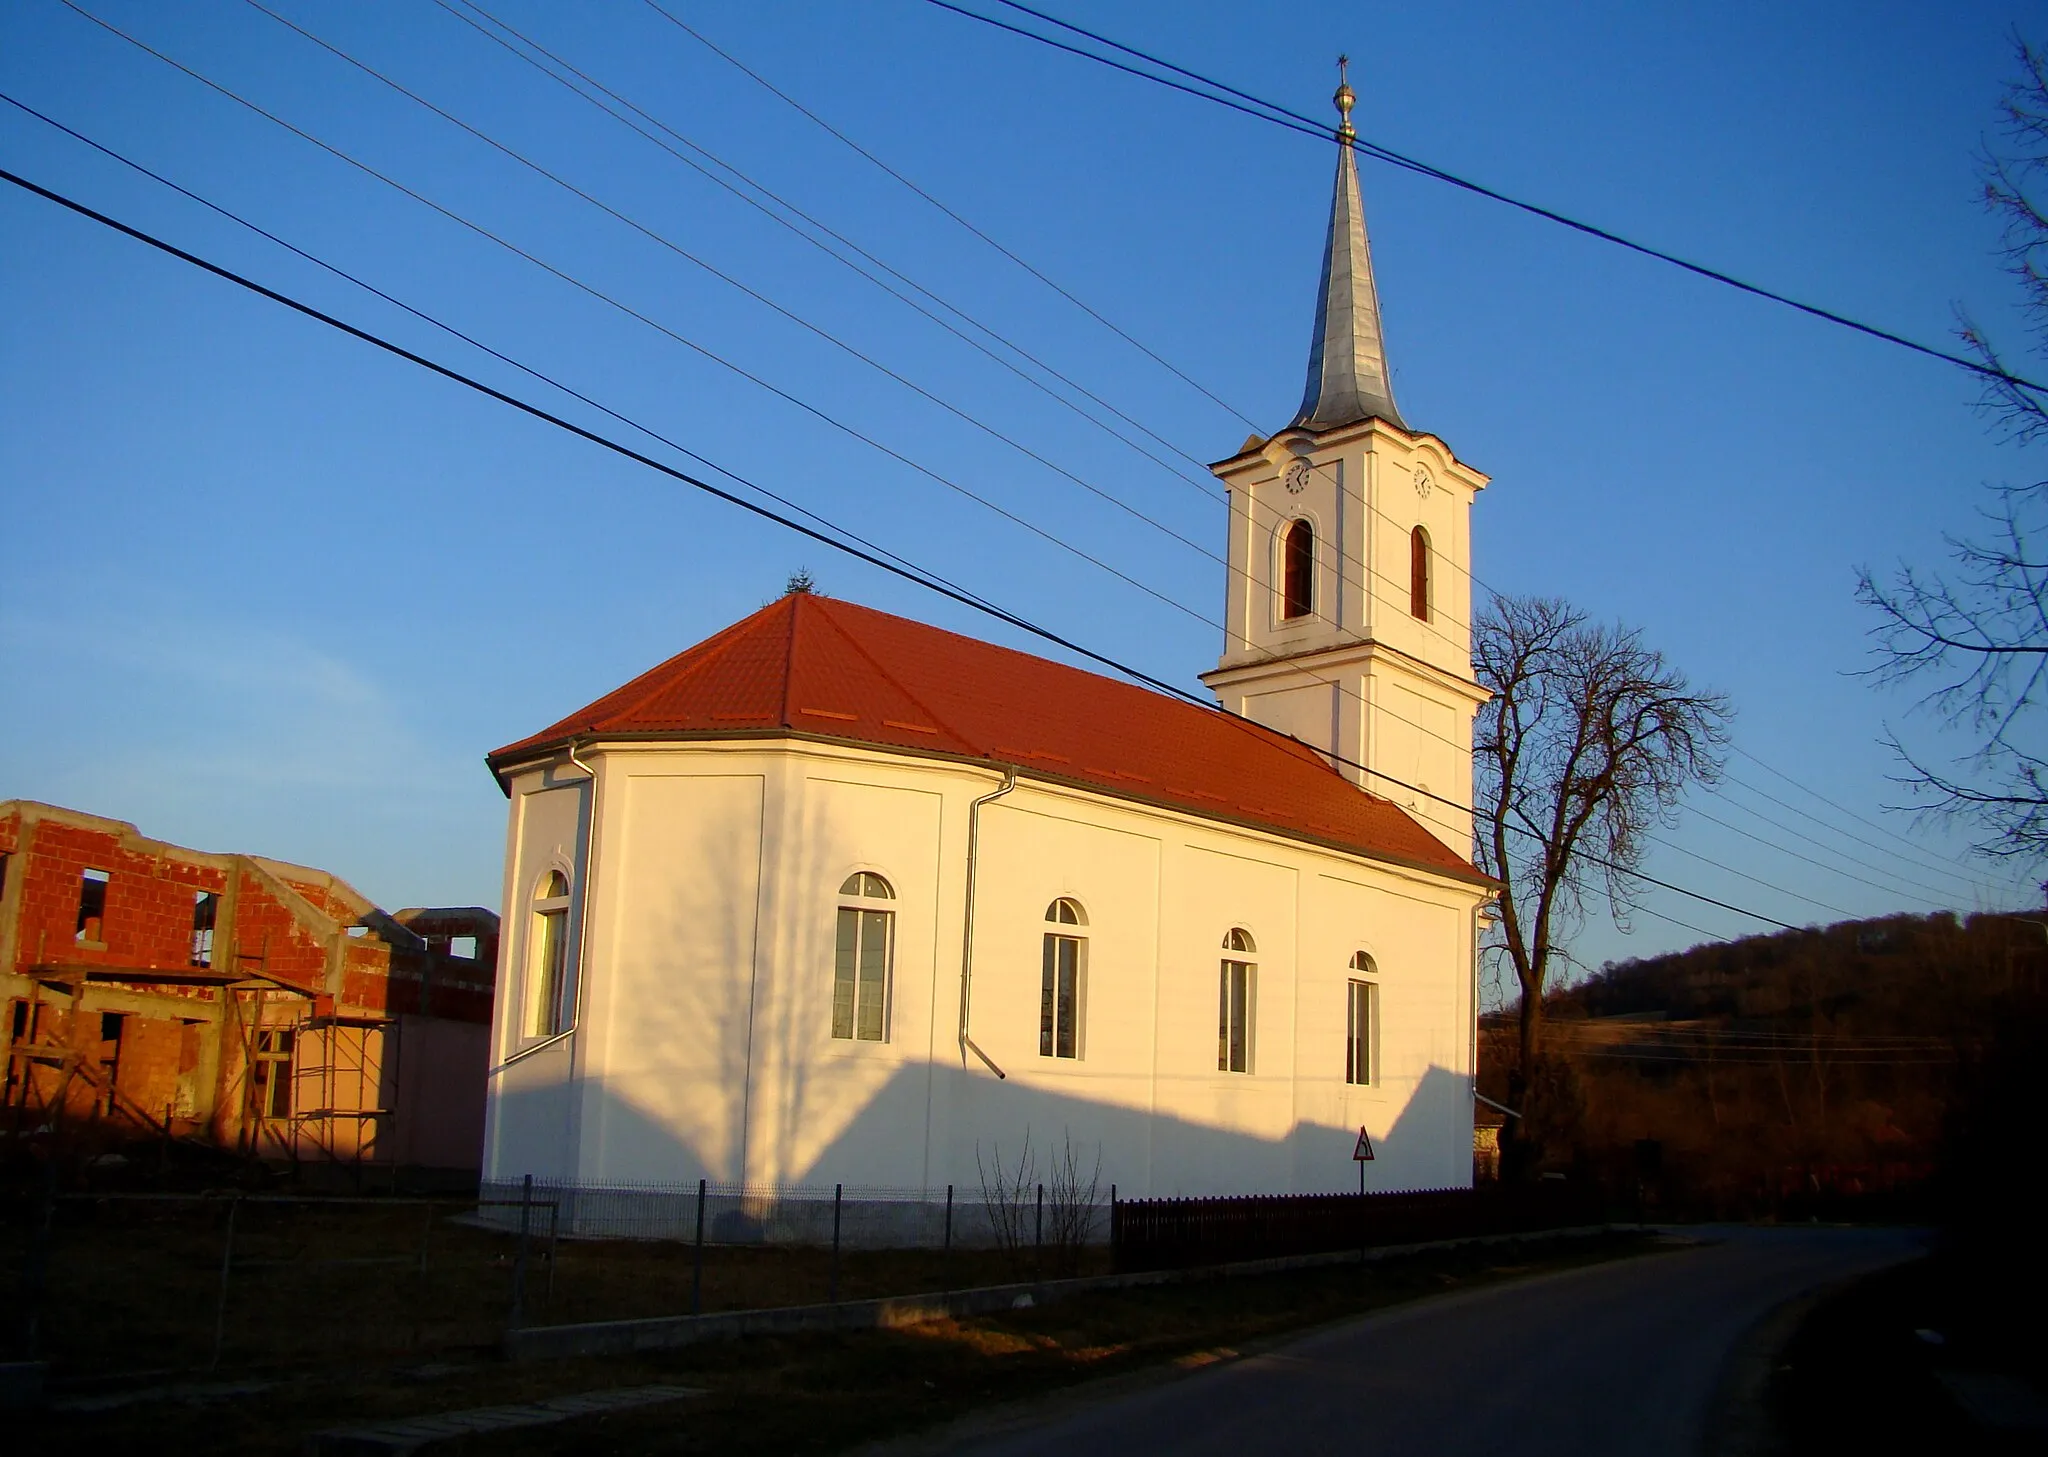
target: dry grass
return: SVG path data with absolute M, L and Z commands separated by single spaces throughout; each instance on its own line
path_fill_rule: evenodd
M 228 1372 L 427 1355 L 494 1345 L 510 1318 L 517 1238 L 453 1219 L 465 1205 L 243 1203 L 237 1212 L 219 1370 Z M 228 1218 L 226 1202 L 66 1201 L 60 1203 L 50 1256 L 41 1348 L 59 1381 L 124 1375 L 203 1372 L 211 1365 Z M 553 1247 L 537 1236 L 529 1244 L 525 1305 L 527 1324 L 562 1323 L 680 1314 L 691 1309 L 695 1254 L 688 1245 L 641 1241 L 563 1241 Z M 820 1303 L 831 1297 L 833 1260 L 829 1250 L 714 1247 L 705 1250 L 701 1308 L 716 1311 Z M 838 1295 L 849 1300 L 998 1283 L 1034 1275 L 994 1251 L 912 1251 L 845 1251 L 839 1260 Z M 27 1232 L 18 1224 L 0 1234 L 0 1270 L 20 1269 Z M 1106 1269 L 1106 1251 L 1090 1251 L 1081 1274 Z
M 1092 1378 L 1214 1365 L 1265 1339 L 1380 1306 L 1524 1273 L 1634 1254 L 1653 1246 L 1636 1238 L 1616 1236 L 1545 1248 L 1540 1244 L 1430 1253 L 1381 1264 L 1092 1294 L 1036 1309 L 861 1334 L 752 1339 L 639 1355 L 514 1367 L 484 1357 L 427 1369 L 386 1365 L 299 1372 L 262 1391 L 208 1403 L 174 1395 L 105 1412 L 48 1414 L 27 1434 L 41 1445 L 61 1444 L 103 1451 L 258 1453 L 296 1451 L 307 1433 L 326 1426 L 654 1382 L 701 1386 L 707 1395 L 688 1403 L 467 1441 L 468 1452 L 691 1453 L 754 1454 L 838 1451 L 865 1441 L 936 1426 L 988 1405 L 1027 1400 Z

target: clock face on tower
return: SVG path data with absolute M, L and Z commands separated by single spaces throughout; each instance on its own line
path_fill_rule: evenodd
M 1296 459 L 1287 468 L 1283 476 L 1283 481 L 1288 491 L 1297 495 L 1304 490 L 1310 478 L 1311 468 L 1306 460 Z

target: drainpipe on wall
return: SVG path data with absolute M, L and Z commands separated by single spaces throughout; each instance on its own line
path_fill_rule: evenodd
M 564 1032 L 574 1031 L 580 1024 L 580 1010 L 584 995 L 585 955 L 587 949 L 590 896 L 594 858 L 596 779 L 594 768 L 579 758 L 577 744 L 572 737 L 568 745 L 568 761 L 586 774 L 590 788 L 586 817 L 584 850 L 579 877 L 578 916 L 575 973 L 575 1004 L 570 1009 L 569 1025 Z
M 959 1036 L 963 1065 L 969 1051 L 1000 1079 L 1006 1079 L 1007 1074 L 974 1043 L 970 1035 L 971 981 L 977 877 L 978 833 L 980 812 L 983 806 L 1011 792 L 1016 787 L 1016 771 L 1012 766 L 990 766 L 1001 768 L 1005 780 L 999 788 L 974 800 L 970 806 L 966 862 L 966 881 L 960 997 Z

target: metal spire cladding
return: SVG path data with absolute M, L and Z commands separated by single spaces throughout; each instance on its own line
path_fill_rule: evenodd
M 1290 427 L 1321 432 L 1377 417 L 1404 430 L 1408 429 L 1394 402 L 1356 168 L 1350 113 L 1356 98 L 1345 76 L 1349 57 L 1339 57 L 1340 84 L 1333 98 L 1340 115 L 1338 164 L 1304 399 Z

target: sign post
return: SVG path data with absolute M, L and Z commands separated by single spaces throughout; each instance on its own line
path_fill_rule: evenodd
M 1366 1194 L 1365 1165 L 1374 1159 L 1374 1151 L 1366 1128 L 1361 1125 L 1352 1158 L 1359 1165 L 1360 1187 L 1361 1196 Z

